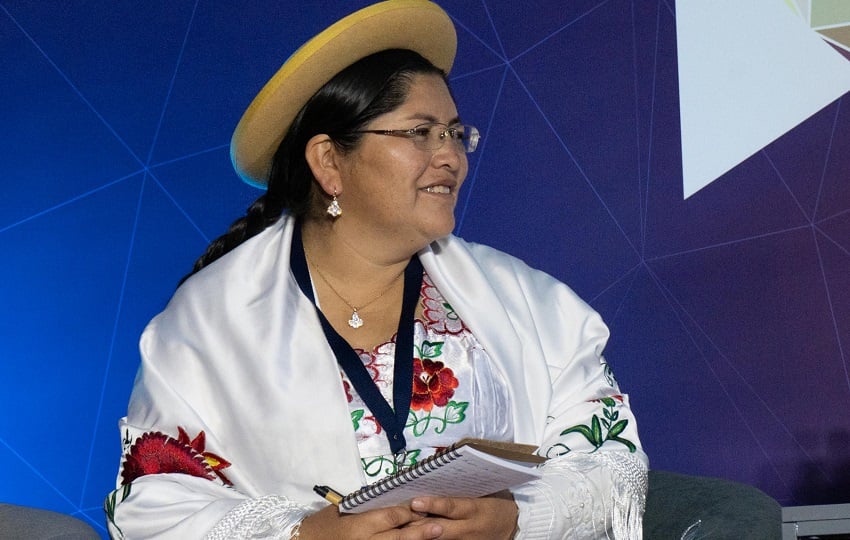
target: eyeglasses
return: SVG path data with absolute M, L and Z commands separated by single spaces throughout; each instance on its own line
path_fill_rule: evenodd
M 467 153 L 473 153 L 477 147 L 480 138 L 480 134 L 476 127 L 465 125 L 455 125 L 449 126 L 442 123 L 430 122 L 417 125 L 410 129 L 380 130 L 363 130 L 350 132 L 354 134 L 365 133 L 403 137 L 412 140 L 416 147 L 422 150 L 432 151 L 441 148 L 449 138 Z

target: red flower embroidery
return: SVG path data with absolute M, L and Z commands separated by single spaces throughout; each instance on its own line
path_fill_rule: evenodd
M 126 485 L 143 475 L 163 473 L 181 473 L 213 480 L 216 474 L 226 485 L 233 485 L 220 470 L 229 467 L 230 463 L 219 456 L 210 452 L 205 452 L 205 434 L 202 430 L 191 442 L 188 435 L 182 428 L 178 426 L 179 436 L 177 440 L 160 432 L 148 432 L 138 438 L 125 458 L 122 471 L 122 484 Z
M 351 393 L 350 394 L 351 387 L 350 383 L 347 380 L 343 379 L 344 390 L 348 403 L 350 403 L 353 401 L 353 397 Z
M 232 485 L 232 483 L 220 470 L 230 467 L 231 463 L 214 453 L 205 451 L 205 432 L 201 431 L 190 443 L 188 434 L 182 428 L 178 426 L 178 430 L 179 434 L 178 441 L 191 447 L 196 452 L 202 456 L 205 462 L 220 479 L 227 485 Z
M 431 411 L 434 405 L 441 407 L 447 405 L 449 400 L 454 395 L 454 389 L 458 387 L 458 381 L 454 376 L 452 370 L 439 361 L 435 362 L 429 359 L 422 360 L 416 357 L 414 361 L 413 394 L 411 402 L 411 409 Z

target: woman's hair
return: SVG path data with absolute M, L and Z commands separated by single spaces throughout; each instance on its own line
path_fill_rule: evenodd
M 226 233 L 213 241 L 195 263 L 192 272 L 183 278 L 181 282 L 277 221 L 284 211 L 299 218 L 310 212 L 314 196 L 315 180 L 305 158 L 306 143 L 316 134 L 327 134 L 341 152 L 349 152 L 357 146 L 362 136 L 353 132 L 361 129 L 378 116 L 395 110 L 406 100 L 413 76 L 420 74 L 435 74 L 446 80 L 446 74 L 420 55 L 410 50 L 393 49 L 379 52 L 366 57 L 342 70 L 312 96 L 295 117 L 274 156 L 269 175 L 267 191 L 249 206 L 245 215 L 234 222 Z

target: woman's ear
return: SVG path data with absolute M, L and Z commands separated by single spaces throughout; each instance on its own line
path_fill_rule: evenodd
M 314 177 L 327 195 L 332 196 L 342 194 L 343 188 L 339 165 L 339 153 L 331 138 L 325 134 L 318 134 L 308 140 L 305 150 L 305 157 Z

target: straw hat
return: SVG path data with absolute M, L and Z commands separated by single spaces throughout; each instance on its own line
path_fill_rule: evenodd
M 305 43 L 292 55 L 266 84 L 248 107 L 237 126 L 231 139 L 231 157 L 235 170 L 246 182 L 261 187 L 265 187 L 273 156 L 295 116 L 303 106 L 323 85 L 344 68 L 369 55 L 387 49 L 408 49 L 416 52 L 448 74 L 455 57 L 457 40 L 454 26 L 446 13 L 436 4 L 428 0 L 387 0 L 366 7 L 338 21 Z

